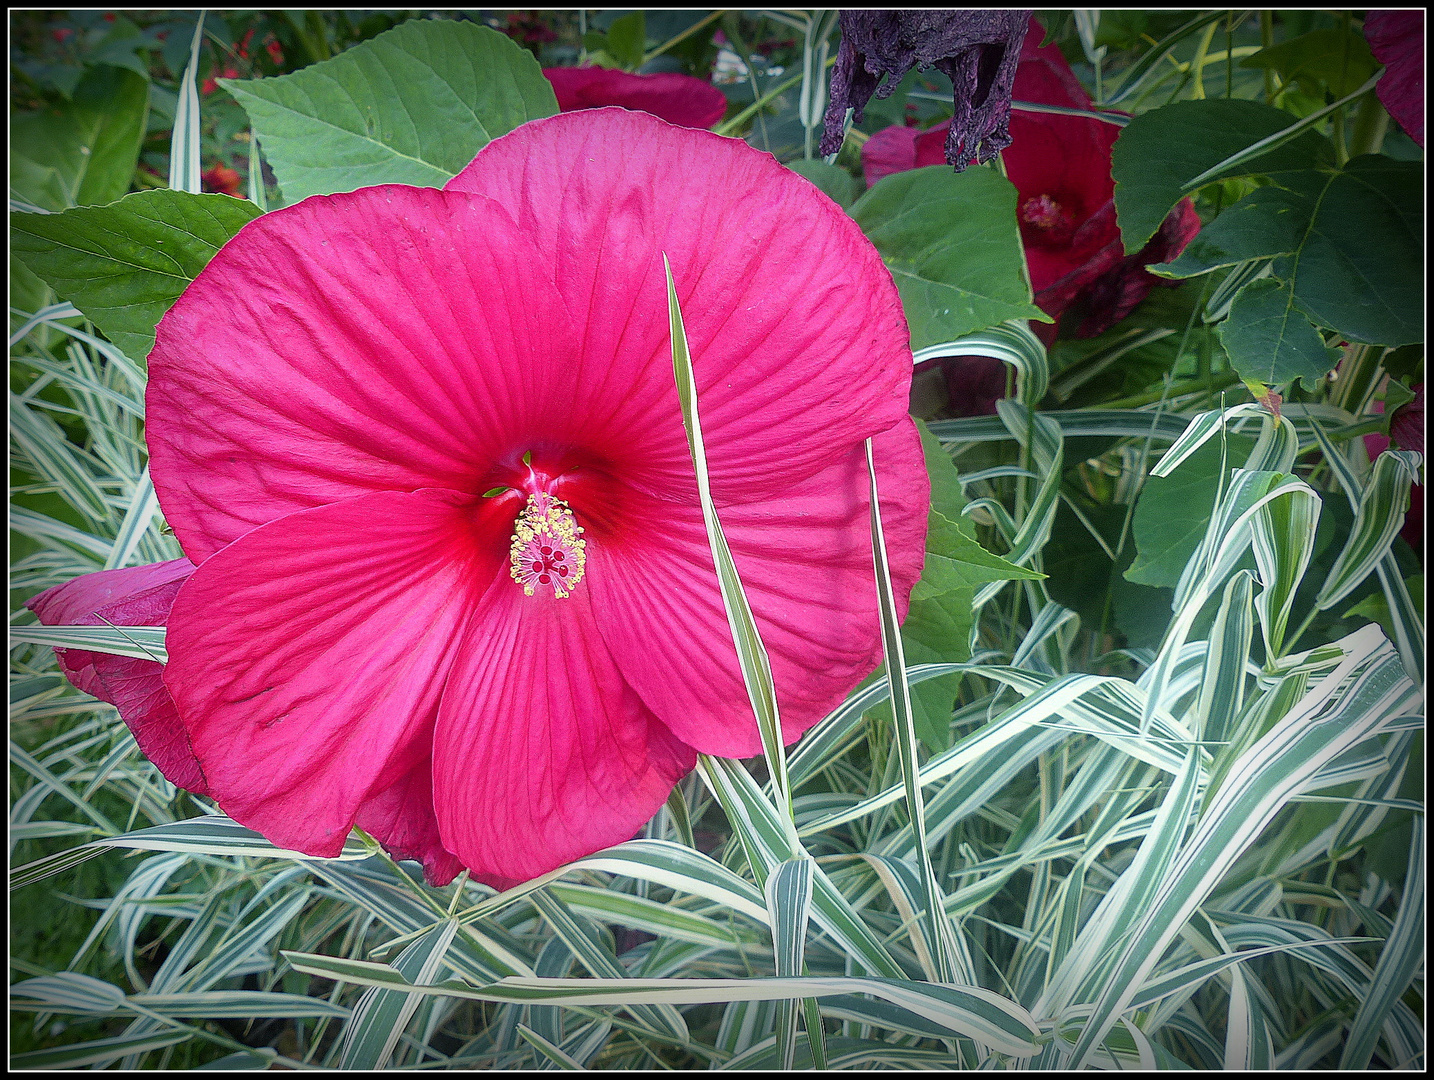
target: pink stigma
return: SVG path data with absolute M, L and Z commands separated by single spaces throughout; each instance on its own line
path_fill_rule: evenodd
M 510 554 L 510 574 L 530 597 L 538 585 L 551 585 L 556 598 L 566 598 L 584 574 L 586 541 L 581 538 L 582 531 L 567 504 L 539 491 L 531 496 L 515 523 Z

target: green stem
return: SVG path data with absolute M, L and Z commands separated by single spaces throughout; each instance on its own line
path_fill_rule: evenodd
M 1273 10 L 1261 10 L 1260 15 L 1260 27 L 1262 48 L 1268 49 L 1274 45 Z M 1273 104 L 1275 93 L 1272 68 L 1265 66 L 1263 71 L 1265 100 L 1267 104 Z
M 1203 380 L 1198 378 L 1171 385 L 1168 390 L 1168 396 L 1172 399 L 1188 394 L 1206 391 L 1216 391 L 1238 385 L 1242 381 L 1236 373 L 1226 373 L 1218 376 L 1214 376 L 1208 384 Z M 1158 401 L 1167 395 L 1167 390 L 1162 388 L 1103 403 L 1102 408 L 1111 409 L 1132 408 Z
M 1364 98 L 1356 112 L 1353 131 L 1349 146 L 1349 153 L 1351 157 L 1380 152 L 1387 134 L 1390 117 L 1375 93 Z
M 641 61 L 642 65 L 646 63 L 670 49 L 706 26 L 727 14 L 726 9 L 712 12 L 706 17 L 644 55 Z
M 729 135 L 736 130 L 760 109 L 783 92 L 800 83 L 803 78 L 802 73 L 798 74 L 769 90 L 760 98 L 731 119 L 726 121 L 713 130 L 719 135 Z M 835 64 L 837 58 L 833 56 L 827 62 L 825 66 L 829 68 Z

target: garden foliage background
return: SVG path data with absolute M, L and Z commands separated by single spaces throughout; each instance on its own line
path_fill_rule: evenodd
M 835 12 L 207 12 L 11 12 L 12 1066 L 561 1068 L 987 1067 L 1414 1068 L 1423 1067 L 1422 498 L 1423 337 L 1422 128 L 1406 134 L 1380 103 L 1400 65 L 1357 12 L 1040 12 L 1088 100 L 1016 103 L 1016 116 L 1056 123 L 1099 108 L 1117 137 L 1111 158 L 1070 136 L 1063 168 L 1093 190 L 1115 178 L 1107 238 L 1121 271 L 1051 324 L 1032 298 L 1032 213 L 1067 197 L 1020 172 L 1021 139 L 991 167 L 918 167 L 916 135 L 951 116 L 951 84 L 937 71 L 913 71 L 851 127 L 833 160 L 815 156 L 839 34 Z M 58 673 L 52 644 L 162 659 L 163 629 L 39 628 L 24 601 L 81 573 L 178 557 L 149 483 L 143 424 L 145 362 L 159 317 L 222 244 L 254 216 L 312 195 L 395 181 L 439 187 L 493 137 L 558 108 L 540 68 L 582 63 L 715 82 L 728 103 L 716 130 L 773 153 L 851 213 L 895 275 L 910 327 L 934 508 L 925 571 L 902 629 L 906 676 L 878 673 L 795 746 L 746 764 L 705 757 L 638 838 L 502 894 L 465 878 L 435 889 L 357 830 L 337 861 L 285 854 L 158 774 L 110 705 L 74 690 Z M 1141 252 L 1188 196 L 1201 231 L 1145 279 Z M 874 147 L 906 138 L 912 157 L 869 187 Z

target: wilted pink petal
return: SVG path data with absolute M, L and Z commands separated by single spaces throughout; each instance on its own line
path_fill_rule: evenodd
M 643 461 L 667 483 L 690 489 L 691 466 L 673 384 L 662 252 L 670 258 L 694 365 L 714 496 L 722 501 L 763 498 L 831 463 L 863 439 L 902 420 L 910 377 L 909 336 L 891 275 L 857 225 L 831 201 L 814 199 L 809 182 L 743 142 L 687 129 L 655 131 L 651 117 L 611 108 L 533 121 L 490 143 L 447 189 L 481 192 L 502 204 L 532 239 L 580 328 L 584 364 L 607 380 L 596 392 L 613 415 L 612 425 L 652 439 Z M 622 209 L 620 214 L 591 212 L 597 206 Z
M 880 625 L 869 535 L 860 526 L 870 519 L 865 451 L 858 446 L 843 459 L 773 499 L 728 505 L 720 510 L 721 523 L 772 665 L 785 738 L 790 743 L 840 703 L 848 688 L 881 662 Z M 680 738 L 703 752 L 740 757 L 762 752 L 718 587 L 700 508 L 674 505 L 665 510 L 663 524 L 639 545 L 594 553 L 592 582 L 598 623 L 625 677 Z M 894 587 L 903 618 L 910 589 L 920 577 L 928 487 L 919 440 L 910 418 L 873 440 Z
M 1420 147 L 1424 146 L 1424 13 L 1421 8 L 1408 10 L 1370 10 L 1364 19 L 1364 32 L 1375 59 L 1386 68 L 1376 87 L 1376 93 L 1387 111 Z
M 1424 453 L 1425 436 L 1424 385 L 1422 382 L 1414 386 L 1414 399 L 1397 408 L 1390 421 L 1390 429 L 1391 441 L 1400 449 Z
M 429 757 L 439 697 L 477 598 L 494 574 L 492 563 L 481 554 L 474 497 L 431 491 L 371 493 L 288 516 L 253 531 L 204 561 L 181 590 L 170 616 L 166 678 L 206 776 L 227 814 L 283 846 L 325 857 L 337 856 L 362 804 L 393 786 Z
M 77 649 L 54 650 L 67 679 L 79 689 L 115 706 L 132 732 L 141 751 L 172 784 L 199 794 L 208 794 L 207 785 L 163 681 L 163 666 L 155 661 Z M 114 569 L 85 575 L 33 597 L 27 604 L 46 625 L 115 626 L 164 626 L 176 594 L 195 566 L 183 558 L 156 564 Z
M 594 623 L 593 597 L 581 587 L 563 601 L 539 592 L 529 599 L 512 582 L 499 580 L 477 610 L 445 690 L 434 745 L 434 799 L 444 843 L 481 879 L 497 887 L 534 877 L 562 863 L 631 838 L 664 802 L 674 783 L 696 764 L 693 750 L 676 739 L 624 681 Z
M 680 73 L 634 74 L 598 67 L 543 68 L 543 74 L 553 86 L 560 110 L 564 112 L 608 106 L 615 106 L 649 113 L 676 125 L 707 129 L 720 121 L 727 109 L 727 99 L 720 89 L 708 82 Z

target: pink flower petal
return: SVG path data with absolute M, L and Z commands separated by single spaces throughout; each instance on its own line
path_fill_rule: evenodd
M 155 661 L 83 650 L 55 649 L 64 675 L 79 689 L 115 706 L 144 754 L 172 784 L 198 794 L 207 794 L 207 785 L 163 680 L 163 666 Z M 46 625 L 164 626 L 178 590 L 195 568 L 186 558 L 161 563 L 109 570 L 85 575 L 33 597 L 27 604 Z
M 1387 69 L 1376 85 L 1377 96 L 1391 116 L 1421 148 L 1424 144 L 1424 10 L 1370 10 L 1364 20 L 1364 31 L 1374 57 Z
M 861 158 L 865 180 L 868 188 L 887 175 L 916 168 L 916 141 L 921 132 L 913 127 L 893 125 L 873 133 L 862 147 Z
M 649 440 L 643 463 L 664 474 L 663 491 L 690 494 L 692 471 L 673 385 L 662 252 L 670 257 L 695 368 L 715 496 L 720 501 L 764 497 L 832 463 L 853 445 L 903 418 L 911 368 L 906 327 L 892 277 L 853 221 L 798 176 L 740 141 L 667 125 L 642 113 L 606 108 L 533 121 L 488 144 L 448 189 L 479 191 L 503 204 L 534 240 L 581 332 L 584 368 L 605 380 L 595 391 L 613 418 L 611 427 Z
M 512 469 L 525 451 L 560 427 L 570 427 L 575 391 L 569 373 L 577 358 L 563 307 L 543 262 L 500 207 L 474 195 L 389 185 L 311 199 L 256 219 L 221 250 L 160 322 L 149 363 L 148 434 L 154 481 L 165 513 L 189 556 L 199 563 L 253 527 L 289 513 L 371 491 L 439 487 L 476 494 L 504 481 L 487 476 L 505 458 Z
M 427 883 L 436 886 L 447 885 L 462 869 L 462 863 L 442 845 L 434 809 L 431 757 L 426 757 L 390 787 L 367 799 L 358 809 L 355 824 L 379 840 L 391 854 L 400 859 L 412 859 L 423 863 Z
M 215 798 L 229 815 L 277 843 L 315 856 L 336 856 L 361 806 L 399 783 L 428 758 L 442 686 L 478 596 L 493 578 L 492 541 L 471 496 L 430 489 L 411 493 L 375 492 L 291 515 L 254 530 L 205 561 L 180 591 L 170 615 L 166 680 Z
M 543 74 L 553 85 L 560 109 L 564 112 L 606 106 L 616 106 L 649 113 L 675 125 L 706 129 L 720 121 L 727 110 L 727 96 L 709 82 L 679 73 L 635 74 L 597 67 L 572 67 L 568 68 L 543 68 Z
M 880 628 L 869 531 L 868 479 L 863 448 L 857 447 L 833 465 L 773 499 L 723 506 L 719 516 L 772 665 L 784 733 L 789 743 L 824 716 L 881 661 Z M 761 742 L 736 658 L 699 507 L 673 503 L 640 546 L 628 551 L 598 547 L 590 554 L 590 580 L 598 625 L 626 679 L 678 738 L 704 752 L 737 758 L 761 752 Z M 915 426 L 909 419 L 874 440 L 885 532 L 897 601 L 901 616 L 923 564 L 929 488 Z
M 692 749 L 675 740 L 624 681 L 594 625 L 593 598 L 583 582 L 564 600 L 540 593 L 529 598 L 511 581 L 497 581 L 472 621 L 444 693 L 434 744 L 434 797 L 443 842 L 479 879 L 500 888 L 533 877 L 606 846 L 629 840 L 663 803 L 675 782 L 696 764 Z

